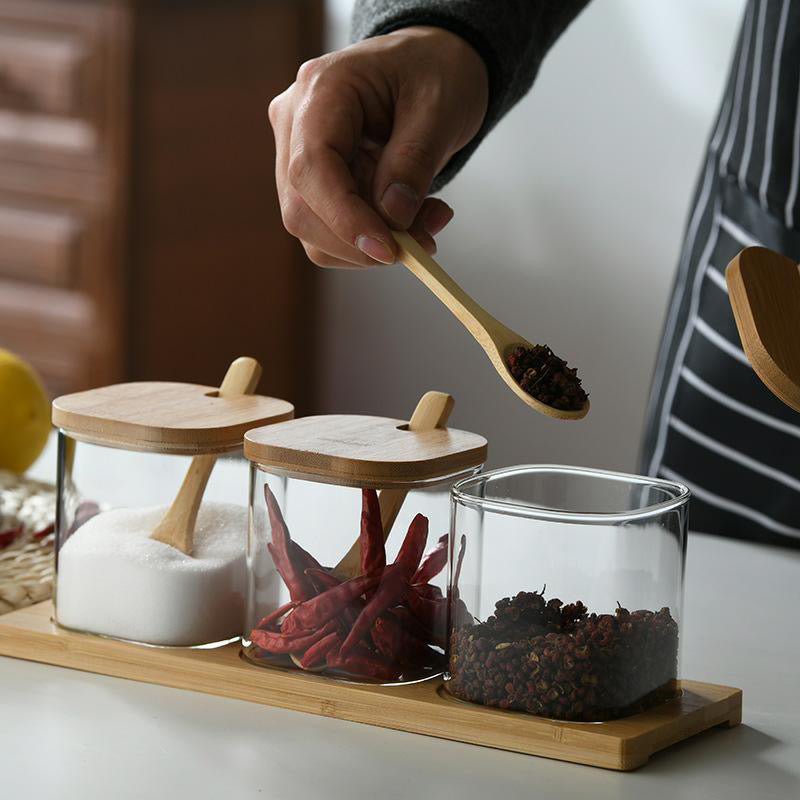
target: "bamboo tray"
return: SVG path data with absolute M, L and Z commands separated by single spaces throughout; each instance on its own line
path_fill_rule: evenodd
M 62 630 L 52 622 L 52 604 L 48 601 L 0 617 L 0 654 L 23 659 L 166 686 L 202 692 L 410 732 L 617 770 L 632 770 L 645 764 L 652 754 L 715 726 L 736 727 L 741 721 L 742 690 L 692 681 L 681 680 L 682 696 L 653 710 L 617 721 L 596 724 L 556 722 L 519 713 L 483 708 L 455 700 L 443 693 L 441 681 L 434 680 L 403 687 L 386 687 L 351 684 L 294 672 L 262 668 L 248 664 L 240 657 L 237 643 L 211 650 L 153 648 Z

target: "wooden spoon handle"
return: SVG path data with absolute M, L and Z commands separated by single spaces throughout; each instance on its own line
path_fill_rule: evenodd
M 454 315 L 488 353 L 512 340 L 516 340 L 517 336 L 484 309 L 469 295 L 460 286 L 419 244 L 412 236 L 405 232 L 393 231 L 393 235 L 399 247 L 398 260 L 412 272 Z
M 220 398 L 233 397 L 253 394 L 262 374 L 262 369 L 258 361 L 249 357 L 239 357 L 232 362 L 227 371 L 219 388 L 219 394 Z
M 216 455 L 202 454 L 193 458 L 179 491 L 171 506 L 150 537 L 168 544 L 188 555 L 192 555 L 193 536 L 196 520 L 208 480 L 216 460 Z M 218 394 L 220 398 L 230 398 L 254 393 L 263 369 L 256 360 L 248 357 L 239 357 L 231 364 L 220 386 Z
M 427 431 L 446 427 L 447 421 L 454 405 L 454 400 L 451 395 L 436 391 L 428 391 L 419 401 L 409 422 L 409 431 Z M 379 502 L 385 542 L 407 494 L 406 490 L 398 489 L 383 489 L 379 495 Z
M 420 399 L 408 424 L 409 431 L 426 431 L 445 427 L 455 402 L 451 395 L 436 391 L 429 391 Z M 384 489 L 379 494 L 379 501 L 384 539 L 386 541 L 407 494 L 407 490 L 397 489 Z M 334 569 L 334 574 L 342 580 L 357 576 L 360 572 L 360 543 L 356 541 Z

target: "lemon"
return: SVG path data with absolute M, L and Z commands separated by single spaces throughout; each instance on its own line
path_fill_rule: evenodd
M 41 381 L 31 367 L 9 351 L 0 348 L 0 468 L 21 474 L 31 466 L 44 449 L 51 428 L 50 419 L 50 402 Z

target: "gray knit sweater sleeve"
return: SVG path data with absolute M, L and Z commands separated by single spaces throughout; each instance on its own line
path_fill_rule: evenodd
M 432 25 L 445 28 L 461 36 L 475 48 L 485 61 L 489 75 L 490 97 L 488 111 L 481 129 L 472 141 L 454 156 L 434 182 L 434 190 L 442 187 L 464 164 L 483 138 L 511 107 L 529 90 L 548 49 L 590 0 L 356 0 L 353 17 L 352 37 L 356 40 L 384 34 L 413 25 Z

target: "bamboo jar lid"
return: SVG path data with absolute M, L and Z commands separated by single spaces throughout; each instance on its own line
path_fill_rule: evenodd
M 481 436 L 468 432 L 446 428 L 409 432 L 407 421 L 373 416 L 345 415 L 321 415 L 302 418 L 248 431 L 245 436 L 244 451 L 246 458 L 268 469 L 314 480 L 351 486 L 378 488 L 401 487 L 410 488 L 484 464 L 487 453 L 487 440 Z
M 254 395 L 221 398 L 217 387 L 171 382 L 135 382 L 112 385 L 59 397 L 52 403 L 52 423 L 77 440 L 131 450 L 189 455 L 224 452 L 241 447 L 245 432 L 251 428 L 291 419 L 295 413 L 293 405 L 281 399 Z

